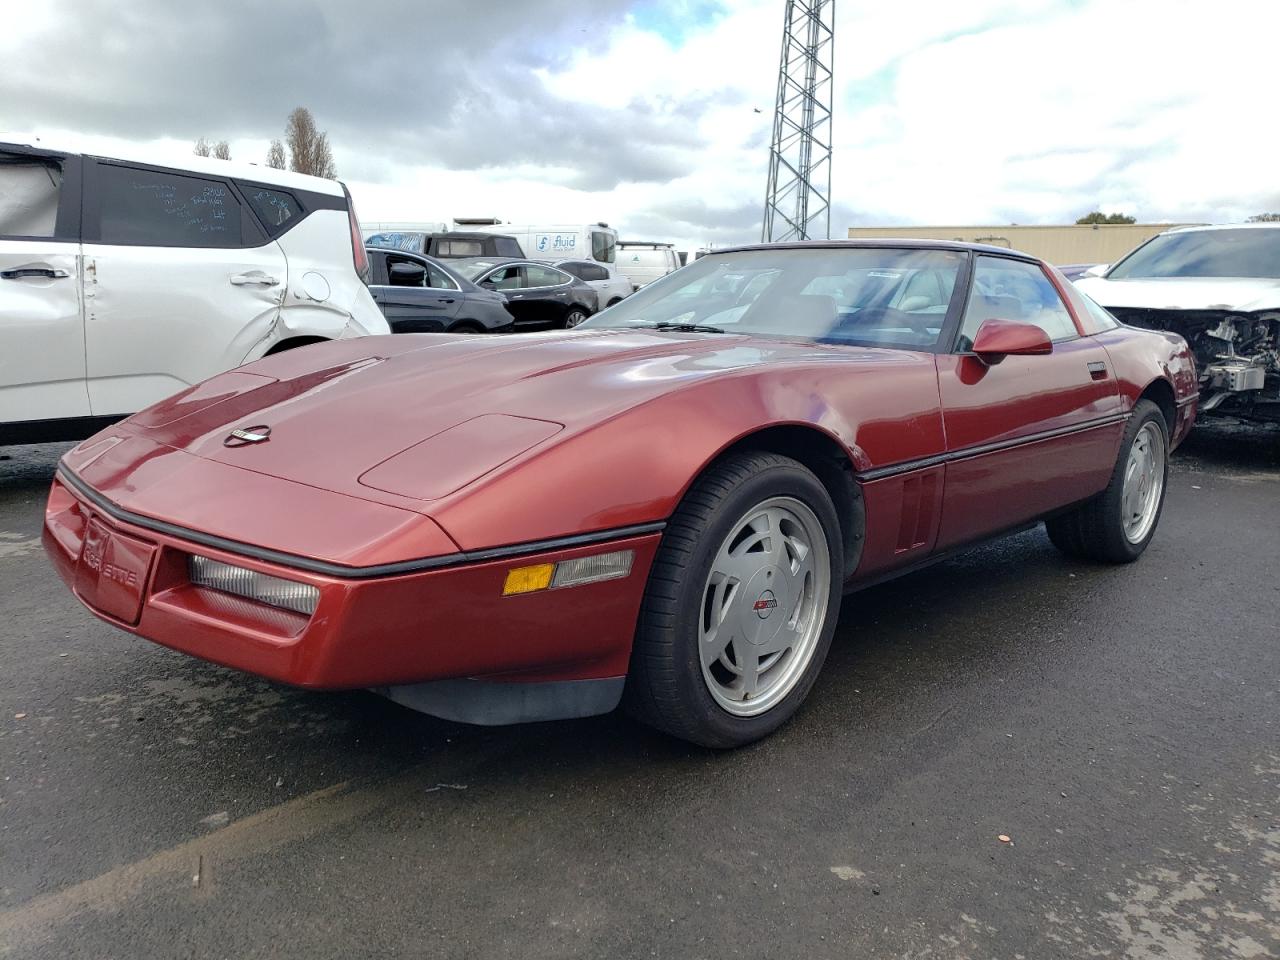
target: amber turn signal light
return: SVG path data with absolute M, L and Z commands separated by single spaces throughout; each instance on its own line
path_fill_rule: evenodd
M 503 591 L 505 596 L 576 586 L 629 576 L 634 558 L 634 550 L 623 550 L 560 561 L 554 564 L 546 563 L 510 569 L 507 573 Z
M 546 589 L 550 584 L 554 570 L 554 564 L 546 563 L 511 569 L 507 573 L 503 591 L 504 596 L 533 592 Z

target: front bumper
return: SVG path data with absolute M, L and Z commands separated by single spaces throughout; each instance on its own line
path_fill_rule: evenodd
M 197 543 L 168 527 L 162 530 L 124 521 L 58 478 L 50 491 L 43 533 L 44 546 L 62 579 L 93 614 L 120 628 L 176 650 L 229 667 L 300 687 L 340 689 L 393 687 L 460 678 L 483 678 L 510 683 L 537 683 L 624 677 L 645 582 L 660 538 L 657 532 L 621 536 L 617 539 L 400 574 L 360 577 L 331 576 Z M 195 554 L 317 587 L 320 596 L 313 615 L 308 616 L 195 585 L 188 578 L 188 558 Z M 615 580 L 503 597 L 504 578 L 512 567 L 553 562 L 620 549 L 636 551 L 630 575 Z M 102 540 L 104 534 L 132 552 L 115 563 L 85 541 Z

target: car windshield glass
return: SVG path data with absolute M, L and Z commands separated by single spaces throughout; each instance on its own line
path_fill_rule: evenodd
M 931 349 L 938 342 L 966 254 L 958 251 L 854 247 L 756 250 L 710 255 L 647 286 L 582 326 L 604 328 L 650 327 L 673 324 L 715 327 L 727 333 L 804 338 L 824 342 Z
M 1107 279 L 1208 278 L 1215 277 L 1248 278 L 1280 278 L 1280 229 L 1246 228 L 1181 232 L 1161 235 L 1136 250 L 1107 273 Z
M 366 245 L 371 246 L 417 252 L 423 251 L 427 235 L 423 233 L 408 232 L 375 233 L 366 238 Z
M 474 280 L 502 261 L 487 259 L 475 259 L 455 262 L 452 266 L 454 270 L 469 280 Z

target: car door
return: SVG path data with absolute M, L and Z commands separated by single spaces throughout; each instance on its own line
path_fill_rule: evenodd
M 1105 487 L 1115 462 L 1125 412 L 1106 350 L 1082 332 L 1054 283 L 1037 263 L 983 254 L 975 258 L 966 308 L 951 353 L 938 355 L 939 388 L 948 450 L 943 511 L 937 549 L 945 549 L 1015 526 L 1092 495 Z M 1039 325 L 1052 339 L 1052 353 L 1038 356 L 1008 356 L 990 367 L 970 351 L 981 323 L 989 319 L 1020 321 Z
M 77 418 L 90 415 L 85 379 L 84 329 L 80 295 L 80 158 L 44 152 L 6 149 L 0 152 L 0 423 Z
M 521 264 L 512 264 L 497 267 L 484 276 L 478 283 L 481 287 L 503 293 L 507 299 L 507 308 L 513 318 L 513 323 L 518 326 L 527 326 L 543 323 L 544 305 L 536 296 L 530 296 L 525 266 Z
M 108 161 L 96 161 L 86 169 L 84 216 L 84 283 L 86 372 L 90 405 L 95 415 L 129 414 L 215 373 L 238 365 L 256 344 L 268 335 L 277 320 L 288 277 L 286 259 L 279 245 L 265 236 L 228 179 Z
M 446 330 L 458 313 L 462 298 L 460 292 L 450 278 L 426 260 L 389 252 L 380 252 L 375 255 L 380 262 L 375 275 L 377 282 L 371 289 L 394 332 L 440 332 Z
M 631 293 L 630 283 L 619 275 L 615 276 L 611 274 L 609 268 L 599 264 L 583 264 L 579 277 L 596 291 L 601 309 L 624 298 Z
M 532 305 L 538 323 L 558 326 L 562 324 L 566 315 L 575 302 L 572 284 L 574 278 L 565 272 L 549 266 L 528 263 L 525 269 L 527 288 L 521 292 L 525 300 Z

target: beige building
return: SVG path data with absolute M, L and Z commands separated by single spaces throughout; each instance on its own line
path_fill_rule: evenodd
M 874 227 L 850 227 L 847 236 L 854 239 L 899 238 L 953 240 L 983 243 L 1018 250 L 1041 258 L 1053 264 L 1112 263 L 1152 236 L 1182 224 L 1092 224 L 1084 225 L 930 226 Z

